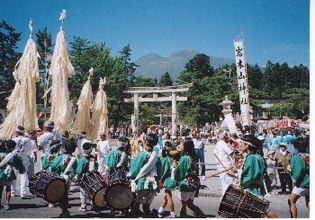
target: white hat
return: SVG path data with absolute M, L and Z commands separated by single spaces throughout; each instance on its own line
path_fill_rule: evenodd
M 228 132 L 225 130 L 221 130 L 218 135 L 219 139 L 221 139 L 226 136 L 229 136 Z
M 287 143 L 283 142 L 282 141 L 279 145 L 279 146 L 283 146 L 287 148 Z
M 275 153 L 275 150 L 271 149 L 273 150 L 269 150 L 267 154 L 268 155 Z

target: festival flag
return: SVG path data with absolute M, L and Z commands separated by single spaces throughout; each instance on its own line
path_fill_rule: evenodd
M 245 56 L 244 45 L 244 41 L 242 40 L 234 40 L 235 53 L 236 61 L 237 72 L 238 82 L 238 86 L 240 105 L 241 115 L 243 126 L 249 126 L 251 125 L 250 121 L 249 112 L 250 108 L 249 101 L 249 97 L 248 92 L 249 94 L 248 85 L 248 80 L 246 68 Z
M 70 61 L 67 48 L 67 44 L 65 34 L 63 30 L 63 24 L 66 14 L 66 10 L 63 10 L 59 19 L 62 21 L 62 24 L 60 28 L 60 32 L 57 34 L 56 43 L 53 54 L 50 68 L 50 72 L 52 76 L 51 97 L 51 113 L 50 118 L 55 124 L 54 130 L 59 134 L 63 134 L 69 130 L 70 120 L 70 116 L 71 106 L 69 98 L 68 82 L 68 78 L 75 74 L 75 71 Z
M 90 138 L 92 141 L 97 140 L 99 133 L 105 131 L 107 134 L 108 130 L 108 118 L 107 101 L 107 97 L 105 92 L 103 89 L 106 83 L 106 77 L 102 78 L 100 77 L 99 85 L 99 89 L 96 95 L 91 109 L 92 115 L 90 126 Z
M 82 132 L 87 132 L 87 137 L 90 139 L 89 129 L 90 125 L 90 120 L 91 108 L 93 100 L 93 96 L 91 83 L 90 82 L 90 78 L 93 74 L 93 69 L 92 67 L 89 71 L 90 74 L 87 81 L 82 88 L 80 96 L 77 102 L 78 108 L 78 110 L 75 119 L 74 125 L 72 129 L 76 134 L 78 134 Z
M 7 110 L 9 113 L 6 118 L 0 129 L 0 139 L 7 139 L 11 138 L 14 133 L 17 126 L 23 126 L 26 131 L 32 130 L 38 128 L 38 123 L 36 111 L 36 84 L 39 80 L 38 58 L 39 56 L 35 43 L 32 38 L 33 20 L 30 20 L 29 24 L 30 32 L 30 36 L 28 40 L 21 58 L 17 63 L 13 75 L 16 82 L 15 86 L 9 98 L 8 99 Z

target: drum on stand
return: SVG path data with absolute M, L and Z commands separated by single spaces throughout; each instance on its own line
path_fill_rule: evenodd
M 111 174 L 109 179 L 108 186 L 105 192 L 104 197 L 107 205 L 116 210 L 125 210 L 127 209 L 134 204 L 136 198 L 136 194 L 131 191 L 129 179 L 127 177 L 127 172 L 126 168 L 122 167 L 117 167 L 111 171 Z
M 104 180 L 100 173 L 96 172 L 92 172 L 88 175 L 83 175 L 83 176 L 80 181 L 80 185 L 83 189 L 85 193 L 93 204 L 95 206 L 98 208 L 102 208 L 106 206 L 103 195 L 107 186 L 107 185 Z
M 66 191 L 66 184 L 65 180 L 52 175 L 44 171 L 42 171 L 33 175 L 29 181 L 29 189 L 32 194 L 36 196 L 38 196 L 44 199 L 50 203 L 55 203 L 59 201 L 62 198 Z
M 218 212 L 219 215 L 226 218 L 261 218 L 265 217 L 266 212 L 269 207 L 269 201 L 263 198 L 261 198 L 249 192 L 234 184 L 230 184 L 227 189 L 221 200 Z

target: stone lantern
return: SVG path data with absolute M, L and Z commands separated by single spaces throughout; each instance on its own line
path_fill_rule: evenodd
M 227 95 L 226 95 L 224 100 L 220 103 L 219 104 L 223 106 L 223 108 L 222 113 L 224 114 L 224 118 L 220 126 L 220 128 L 228 131 L 232 134 L 232 133 L 236 133 L 237 129 L 235 125 L 235 122 L 233 118 L 232 113 L 231 105 L 232 105 L 235 103 L 230 100 L 229 100 Z
M 220 103 L 219 104 L 223 106 L 223 108 L 222 112 L 224 115 L 224 116 L 228 114 L 231 114 L 232 112 L 231 105 L 232 105 L 235 103 L 233 102 L 230 100 L 229 101 L 227 94 L 225 97 L 225 100 Z

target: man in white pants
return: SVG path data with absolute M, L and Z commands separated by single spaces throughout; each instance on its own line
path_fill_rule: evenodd
M 217 143 L 214 150 L 215 158 L 215 160 L 217 164 L 218 171 L 222 171 L 233 166 L 233 161 L 231 155 L 233 154 L 233 150 L 228 146 L 229 137 L 228 133 L 224 130 L 220 131 L 218 135 L 220 140 Z M 224 195 L 226 190 L 230 184 L 235 182 L 236 178 L 229 175 L 225 172 L 224 172 L 219 175 L 221 183 L 222 191 L 222 195 Z
M 21 181 L 20 190 L 20 195 L 21 199 L 26 198 L 26 189 L 28 181 L 28 168 L 30 163 L 29 160 L 28 154 L 31 147 L 31 142 L 29 138 L 23 136 L 25 132 L 24 127 L 20 126 L 19 125 L 16 129 L 16 137 L 12 139 L 16 143 L 16 147 L 15 149 L 19 156 L 22 158 L 24 167 L 25 167 L 25 171 L 23 174 L 19 174 L 17 170 L 15 170 L 16 174 L 17 175 L 15 176 L 20 175 L 20 183 Z M 16 192 L 16 181 L 15 179 L 12 183 L 11 190 L 11 195 L 14 196 Z
M 106 174 L 104 173 L 105 169 L 104 160 L 107 155 L 111 149 L 110 143 L 109 142 L 106 138 L 106 132 L 100 132 L 100 139 L 97 143 L 97 149 L 96 149 L 98 153 L 97 159 L 98 161 L 98 172 L 102 174 L 102 175 Z

